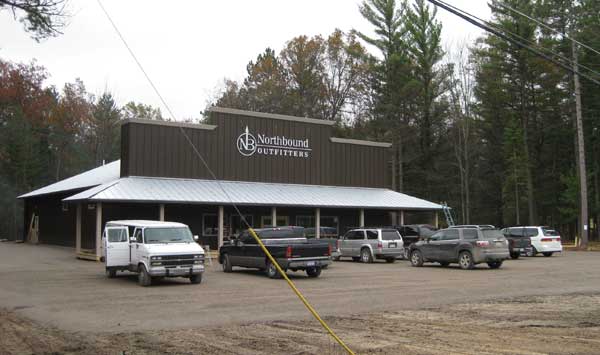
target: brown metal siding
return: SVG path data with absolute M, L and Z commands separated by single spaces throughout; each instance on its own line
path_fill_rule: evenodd
M 215 111 L 214 116 L 217 128 L 213 130 L 207 129 L 183 128 L 216 175 L 217 179 L 240 181 L 250 181 L 366 187 L 388 187 L 386 177 L 388 148 L 342 143 L 330 142 L 333 127 L 317 124 L 221 113 Z M 211 177 L 204 165 L 197 157 L 178 127 L 130 122 L 123 125 L 122 162 L 122 176 L 141 176 L 210 179 Z M 289 138 L 304 139 L 308 138 L 311 150 L 309 158 L 255 154 L 249 157 L 242 156 L 237 150 L 237 138 L 244 130 L 247 125 L 252 134 L 263 133 L 269 136 L 277 135 Z

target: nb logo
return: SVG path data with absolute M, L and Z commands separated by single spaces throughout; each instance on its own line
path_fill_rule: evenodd
M 240 135 L 237 140 L 237 148 L 240 153 L 244 156 L 250 156 L 254 154 L 257 148 L 257 143 L 255 138 L 249 131 L 248 126 L 245 127 L 245 132 Z

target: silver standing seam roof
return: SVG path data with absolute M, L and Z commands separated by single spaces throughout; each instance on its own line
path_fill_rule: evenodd
M 85 201 L 98 202 L 138 202 L 202 204 L 284 206 L 309 207 L 351 208 L 426 210 L 437 210 L 442 209 L 441 205 L 387 189 L 381 188 L 347 187 L 275 183 L 227 181 L 146 177 L 124 177 L 92 188 L 64 199 L 65 202 Z
M 22 195 L 18 197 L 19 199 L 60 192 L 78 189 L 95 186 L 119 179 L 120 175 L 120 159 L 112 162 L 57 182 Z

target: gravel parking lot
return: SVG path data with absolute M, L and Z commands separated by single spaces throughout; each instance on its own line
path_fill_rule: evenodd
M 304 339 L 308 348 L 297 353 L 313 353 L 311 346 L 332 346 L 314 323 L 283 280 L 270 280 L 257 271 L 240 270 L 230 274 L 223 274 L 218 263 L 209 266 L 202 285 L 191 285 L 186 279 L 167 280 L 149 288 L 141 288 L 132 274 L 108 280 L 104 275 L 102 264 L 74 259 L 72 250 L 58 247 L 0 243 L 0 307 L 4 309 L 0 316 L 4 321 L 4 334 L 22 334 L 17 329 L 35 328 L 39 338 L 48 333 L 53 340 L 76 335 L 80 342 L 66 341 L 73 349 L 63 347 L 52 351 L 77 353 L 101 345 L 116 352 L 109 344 L 137 350 L 132 353 L 180 353 L 194 348 L 190 353 L 290 353 L 286 345 L 294 349 Z M 401 345 L 407 353 L 440 354 L 452 344 L 450 334 L 439 348 L 431 344 L 420 347 L 413 342 L 425 334 L 435 335 L 434 328 L 454 324 L 453 317 L 468 317 L 467 323 L 474 328 L 498 323 L 493 317 L 501 317 L 508 328 L 491 336 L 501 339 L 510 335 L 510 315 L 535 324 L 526 331 L 555 330 L 554 323 L 578 329 L 585 325 L 579 336 L 585 340 L 588 331 L 599 330 L 600 308 L 600 253 L 568 252 L 551 258 L 539 257 L 507 261 L 500 270 L 492 270 L 483 265 L 472 271 L 463 271 L 456 267 L 442 268 L 434 264 L 421 268 L 411 268 L 407 262 L 363 264 L 348 261 L 336 262 L 317 279 L 308 279 L 303 273 L 291 274 L 299 287 L 314 306 L 349 338 L 349 342 L 364 353 L 379 351 L 392 354 Z M 417 320 L 392 342 L 375 336 L 382 329 L 406 327 L 415 316 Z M 538 352 L 543 353 L 590 353 L 587 349 L 600 349 L 600 342 L 593 343 L 592 335 L 574 351 Z M 265 347 L 278 331 L 296 332 L 290 344 L 283 340 L 272 347 Z M 186 339 L 168 346 L 158 340 L 173 331 Z M 540 305 L 554 316 L 539 322 L 535 309 Z M 244 341 L 254 333 L 258 334 L 251 344 L 263 344 L 252 351 Z M 153 338 L 152 347 L 137 346 L 136 339 L 147 345 L 150 334 L 161 335 Z M 0 341 L 0 352 L 16 353 L 7 344 Z M 32 332 L 23 332 L 21 343 L 26 344 Z M 574 312 L 583 312 L 584 323 L 573 317 Z M 121 334 L 117 343 L 109 341 L 115 333 Z M 503 353 L 499 344 L 491 353 Z M 502 311 L 495 315 L 489 313 L 497 309 Z M 518 328 L 514 334 L 524 334 Z M 410 330 L 423 330 L 413 334 Z M 465 351 L 455 353 L 481 353 Z

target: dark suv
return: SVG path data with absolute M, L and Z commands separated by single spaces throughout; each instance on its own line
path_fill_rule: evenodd
M 418 267 L 422 266 L 424 262 L 438 262 L 443 266 L 447 266 L 451 263 L 458 263 L 462 269 L 471 269 L 477 264 L 486 262 L 490 268 L 494 269 L 498 268 L 502 265 L 503 261 L 509 258 L 508 242 L 499 230 L 495 229 L 481 228 L 450 228 L 441 230 L 425 240 L 411 244 L 410 249 L 410 259 L 412 266 Z

